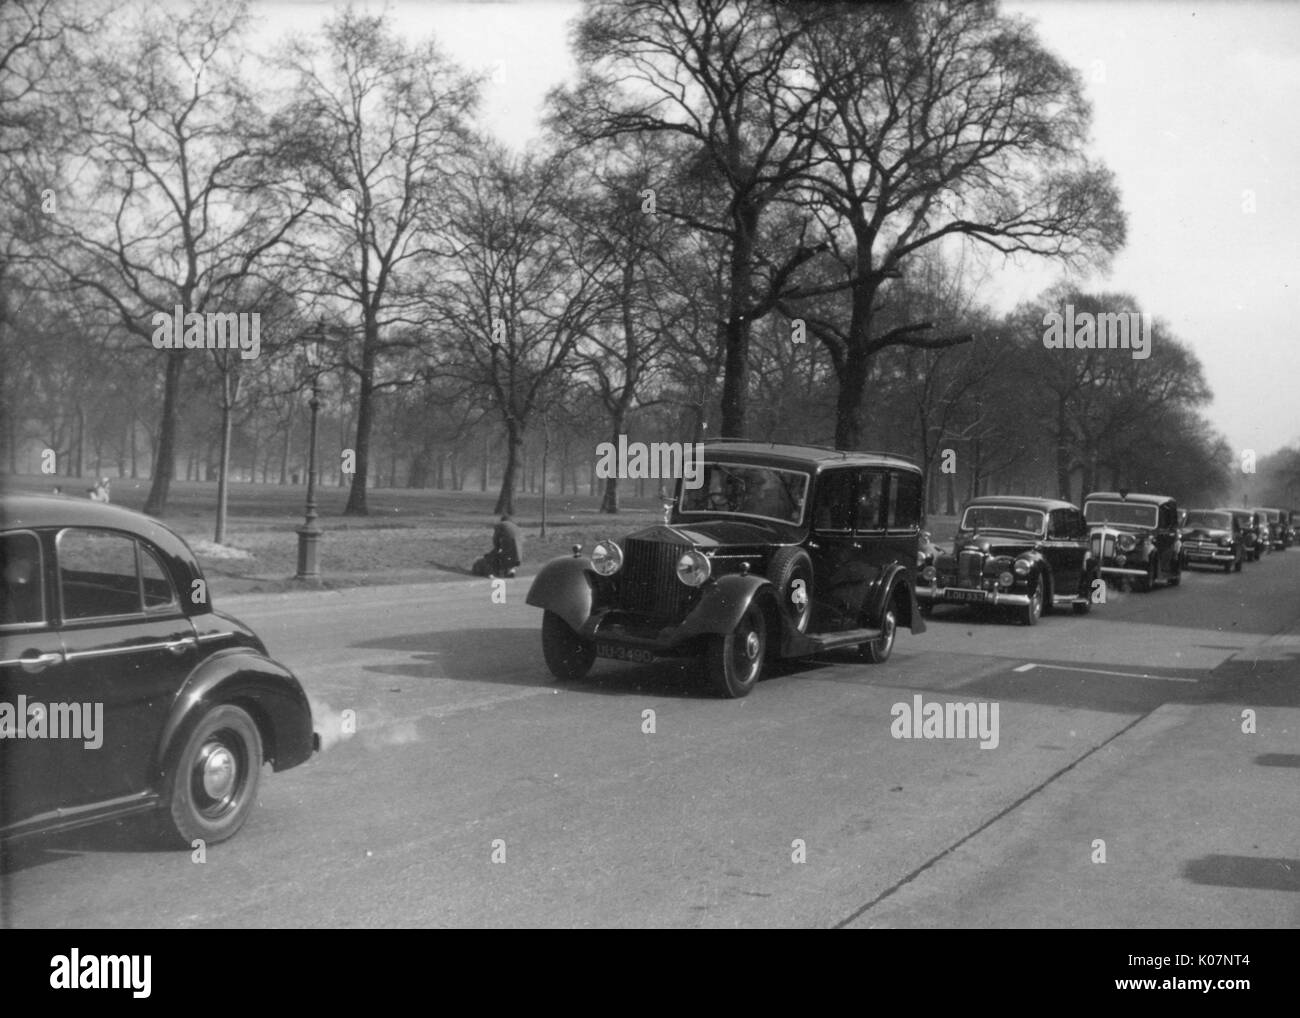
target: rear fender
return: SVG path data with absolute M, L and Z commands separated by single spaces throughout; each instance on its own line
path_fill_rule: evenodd
M 545 564 L 536 575 L 525 598 L 526 604 L 553 612 L 565 621 L 577 633 L 591 615 L 593 602 L 592 587 L 593 573 L 589 557 L 559 557 Z
M 869 611 L 868 626 L 877 627 L 889 603 L 901 589 L 903 594 L 898 623 L 909 627 L 913 634 L 924 633 L 927 627 L 918 609 L 913 586 L 907 575 L 907 568 L 897 563 L 893 563 L 882 570 L 881 574 L 868 590 L 864 603 Z
M 211 709 L 224 704 L 239 706 L 247 712 L 258 726 L 266 759 L 272 761 L 274 770 L 279 771 L 298 765 L 310 757 L 315 747 L 311 709 L 303 688 L 291 671 L 277 662 L 244 648 L 237 648 L 219 652 L 207 658 L 194 669 L 176 695 L 156 751 L 156 779 L 162 779 L 170 762 L 202 719 Z

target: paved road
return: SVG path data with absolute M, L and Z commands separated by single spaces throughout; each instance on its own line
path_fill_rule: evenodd
M 600 664 L 588 680 L 556 685 L 540 663 L 539 612 L 522 604 L 527 580 L 512 581 L 505 606 L 491 604 L 489 581 L 227 599 L 219 606 L 249 621 L 311 691 L 322 723 L 337 725 L 340 711 L 356 711 L 358 732 L 299 769 L 265 778 L 258 808 L 243 832 L 196 864 L 188 854 L 146 850 L 130 827 L 77 832 L 21 845 L 8 856 L 0 913 L 8 926 L 862 926 L 1297 927 L 1300 913 L 1300 549 L 1248 565 L 1242 574 L 1199 573 L 1150 594 L 1118 594 L 1087 618 L 1053 614 L 1032 630 L 958 609 L 941 610 L 924 636 L 901 635 L 892 661 L 876 667 L 833 658 L 781 668 L 744 701 L 710 699 L 686 666 Z M 997 703 L 998 745 L 983 749 L 975 739 L 892 738 L 895 704 L 911 704 Z M 1254 711 L 1255 734 L 1242 733 L 1244 710 Z

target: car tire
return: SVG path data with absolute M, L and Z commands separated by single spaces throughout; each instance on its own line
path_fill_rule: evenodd
M 1045 584 L 1040 580 L 1031 592 L 1029 604 L 1018 609 L 1017 613 L 1021 623 L 1027 626 L 1032 626 L 1036 625 L 1043 612 L 1043 608 L 1045 593 Z
M 752 691 L 761 675 L 766 647 L 766 625 L 763 612 L 759 604 L 752 601 L 731 633 L 713 635 L 709 638 L 704 659 L 706 674 L 713 689 L 718 695 L 728 698 L 742 698 Z
M 256 724 L 247 712 L 235 705 L 225 704 L 209 710 L 199 721 L 166 770 L 163 783 L 163 832 L 168 841 L 190 847 L 197 839 L 209 844 L 225 841 L 240 831 L 255 803 L 263 761 L 261 737 Z
M 595 644 L 581 638 L 562 617 L 547 609 L 543 615 L 542 633 L 543 653 L 545 662 L 552 675 L 560 681 L 576 681 L 582 679 L 590 670 L 595 660 Z
M 884 664 L 891 655 L 896 640 L 897 628 L 897 613 L 895 603 L 892 598 L 882 617 L 880 628 L 883 634 L 876 639 L 867 641 L 858 646 L 858 657 L 869 664 Z
M 767 576 L 776 590 L 782 616 L 787 624 L 800 633 L 807 633 L 812 616 L 813 566 L 811 558 L 803 549 L 796 547 L 780 548 L 774 555 L 767 569 Z M 794 604 L 794 580 L 802 580 L 805 600 L 802 605 Z

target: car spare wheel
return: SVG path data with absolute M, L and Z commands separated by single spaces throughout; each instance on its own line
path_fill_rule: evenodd
M 748 695 L 756 684 L 762 669 L 766 646 L 766 627 L 762 610 L 757 603 L 751 602 L 733 631 L 726 634 L 715 634 L 709 637 L 704 662 L 710 684 L 719 695 L 730 698 L 738 698 Z
M 768 578 L 775 587 L 783 615 L 788 624 L 801 633 L 807 633 L 812 611 L 813 579 L 813 568 L 811 558 L 802 548 L 780 548 L 774 555 L 767 570 Z
M 546 665 L 554 677 L 562 681 L 575 681 L 585 677 L 595 661 L 595 647 L 592 642 L 582 639 L 563 618 L 548 609 L 544 612 L 542 629 L 543 654 Z
M 211 844 L 231 838 L 242 827 L 255 802 L 263 761 L 261 738 L 255 722 L 242 708 L 226 703 L 206 713 L 169 764 L 163 786 L 164 832 L 170 840 L 192 848 L 196 839 Z

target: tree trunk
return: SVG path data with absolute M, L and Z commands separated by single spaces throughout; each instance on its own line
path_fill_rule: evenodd
M 151 485 L 143 510 L 148 515 L 161 516 L 165 514 L 168 497 L 175 470 L 175 442 L 178 412 L 178 402 L 185 350 L 174 349 L 167 352 L 164 385 L 163 405 L 159 425 L 158 449 L 153 461 Z
M 494 510 L 494 515 L 514 514 L 514 503 L 513 499 L 516 475 L 522 455 L 523 434 L 517 422 L 512 419 L 506 421 L 507 435 L 507 459 L 501 486 Z
M 378 324 L 368 312 L 365 327 L 365 340 L 359 384 L 357 420 L 355 443 L 355 468 L 348 500 L 343 515 L 354 516 L 368 516 L 366 496 L 368 465 L 374 410 L 373 402 L 374 392 L 373 388 L 378 339 Z
M 863 413 L 863 402 L 870 365 L 870 356 L 855 344 L 848 351 L 838 378 L 839 384 L 837 397 L 835 447 L 840 450 L 855 450 L 861 448 L 864 430 Z

